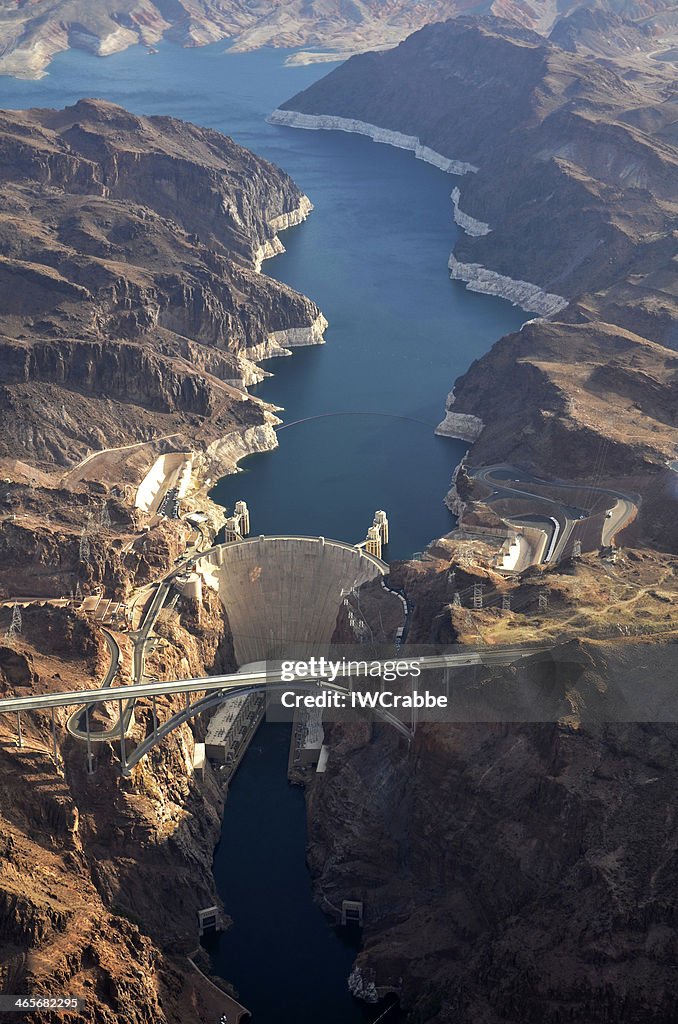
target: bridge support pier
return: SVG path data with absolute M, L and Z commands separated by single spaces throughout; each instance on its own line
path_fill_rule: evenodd
M 86 763 L 87 767 L 87 774 L 91 776 L 94 772 L 93 767 L 93 760 L 91 743 L 90 724 L 90 710 L 88 705 L 85 710 L 86 728 L 87 754 L 87 759 Z
M 125 742 L 125 731 L 124 716 L 123 701 L 119 699 L 119 715 L 120 737 L 120 751 L 121 769 L 123 776 L 129 776 L 130 774 L 127 764 Z
M 51 727 L 53 751 L 53 759 L 56 767 L 58 768 L 59 764 L 56 729 L 55 710 L 53 706 L 51 709 Z
M 21 719 L 21 712 L 17 712 L 17 745 L 19 748 L 23 748 L 23 737 Z

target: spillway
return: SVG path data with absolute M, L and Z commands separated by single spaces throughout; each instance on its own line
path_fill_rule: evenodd
M 208 586 L 217 591 L 226 613 L 233 638 L 236 661 L 239 666 L 270 659 L 320 654 L 331 640 L 343 598 L 353 588 L 384 574 L 388 570 L 384 562 L 353 545 L 320 537 L 266 536 L 221 545 L 211 550 L 196 566 Z

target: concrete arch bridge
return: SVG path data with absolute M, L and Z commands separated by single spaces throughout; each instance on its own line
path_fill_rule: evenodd
M 92 766 L 92 743 L 119 741 L 122 772 L 126 775 L 152 749 L 180 725 L 230 699 L 256 693 L 275 693 L 285 689 L 315 691 L 327 689 L 346 695 L 351 690 L 350 675 L 342 671 L 331 681 L 326 678 L 286 681 L 272 663 L 286 659 L 301 660 L 327 653 L 345 596 L 367 582 L 385 576 L 389 567 L 362 547 L 319 537 L 259 537 L 219 545 L 186 559 L 160 582 L 136 641 L 133 685 L 114 687 L 110 671 L 102 688 L 0 699 L 0 714 L 16 713 L 20 731 L 20 714 L 51 709 L 54 754 L 57 758 L 55 708 L 71 706 L 80 710 L 69 716 L 69 733 L 88 745 L 88 766 Z M 170 596 L 177 577 L 190 570 L 199 580 L 198 589 L 209 587 L 219 596 L 232 638 L 237 665 L 250 667 L 237 673 L 194 679 L 159 681 L 146 676 L 144 648 L 165 602 Z M 447 669 L 492 661 L 507 664 L 534 653 L 536 649 L 511 649 L 491 651 L 486 648 L 417 659 L 422 669 Z M 138 699 L 151 699 L 153 730 L 128 755 L 127 742 L 135 704 Z M 90 711 L 104 700 L 118 702 L 119 716 L 115 727 L 99 734 L 90 730 Z M 161 724 L 157 719 L 156 697 L 173 694 L 185 694 L 185 707 Z M 413 731 L 390 711 L 376 707 L 373 712 L 409 740 Z

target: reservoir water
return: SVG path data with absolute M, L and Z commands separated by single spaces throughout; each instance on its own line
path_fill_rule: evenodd
M 329 70 L 328 65 L 286 68 L 284 50 L 228 55 L 224 44 L 189 50 L 162 43 L 153 57 L 139 47 L 102 59 L 74 51 L 58 56 L 40 82 L 0 79 L 0 107 L 63 106 L 87 95 L 115 101 L 140 114 L 166 113 L 219 129 L 288 171 L 316 205 L 308 222 L 282 235 L 288 252 L 264 265 L 264 271 L 314 298 L 329 320 L 326 346 L 302 349 L 267 366 L 276 375 L 261 384 L 257 393 L 285 409 L 279 450 L 247 459 L 243 473 L 220 482 L 213 495 L 226 506 L 243 497 L 251 507 L 253 532 L 319 534 L 355 542 L 363 538 L 377 508 L 387 509 L 391 525 L 390 557 L 405 557 L 455 526 L 442 500 L 465 445 L 432 434 L 454 380 L 501 335 L 518 327 L 526 315 L 501 300 L 475 295 L 449 279 L 446 262 L 456 234 L 449 195 L 456 180 L 404 152 L 341 133 L 311 132 L 266 125 L 267 113 Z M 304 862 L 305 823 L 302 793 L 286 785 L 285 727 L 267 725 L 254 741 L 233 784 L 226 808 L 222 837 L 215 859 L 215 875 L 225 907 L 237 921 L 213 951 L 215 969 L 233 982 L 258 1024 L 353 1024 L 376 1018 L 348 996 L 345 981 L 355 951 L 314 906 Z

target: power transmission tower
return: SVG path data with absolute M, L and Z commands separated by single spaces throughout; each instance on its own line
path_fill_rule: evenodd
M 482 584 L 476 583 L 475 582 L 473 592 L 473 606 L 475 610 L 481 610 L 483 606 L 483 590 L 484 588 Z
M 101 510 L 100 517 L 100 524 L 103 530 L 111 530 L 111 519 L 107 503 L 104 503 Z
M 16 636 L 22 632 L 22 616 L 18 605 L 15 601 L 12 612 L 12 619 L 6 635 L 7 640 L 13 640 Z
M 538 605 L 540 611 L 547 611 L 549 603 L 548 592 L 544 590 L 539 592 L 538 599 Z
M 90 556 L 90 546 L 86 530 L 88 528 L 85 528 L 80 538 L 79 555 L 80 560 L 84 562 L 89 560 Z
M 452 604 L 453 604 L 453 607 L 460 608 L 462 603 L 461 602 L 461 598 L 459 592 L 455 592 Z
M 582 541 L 578 539 L 574 541 L 572 557 L 575 558 L 580 558 L 582 555 Z
M 502 594 L 502 612 L 506 613 L 511 610 L 511 594 Z

